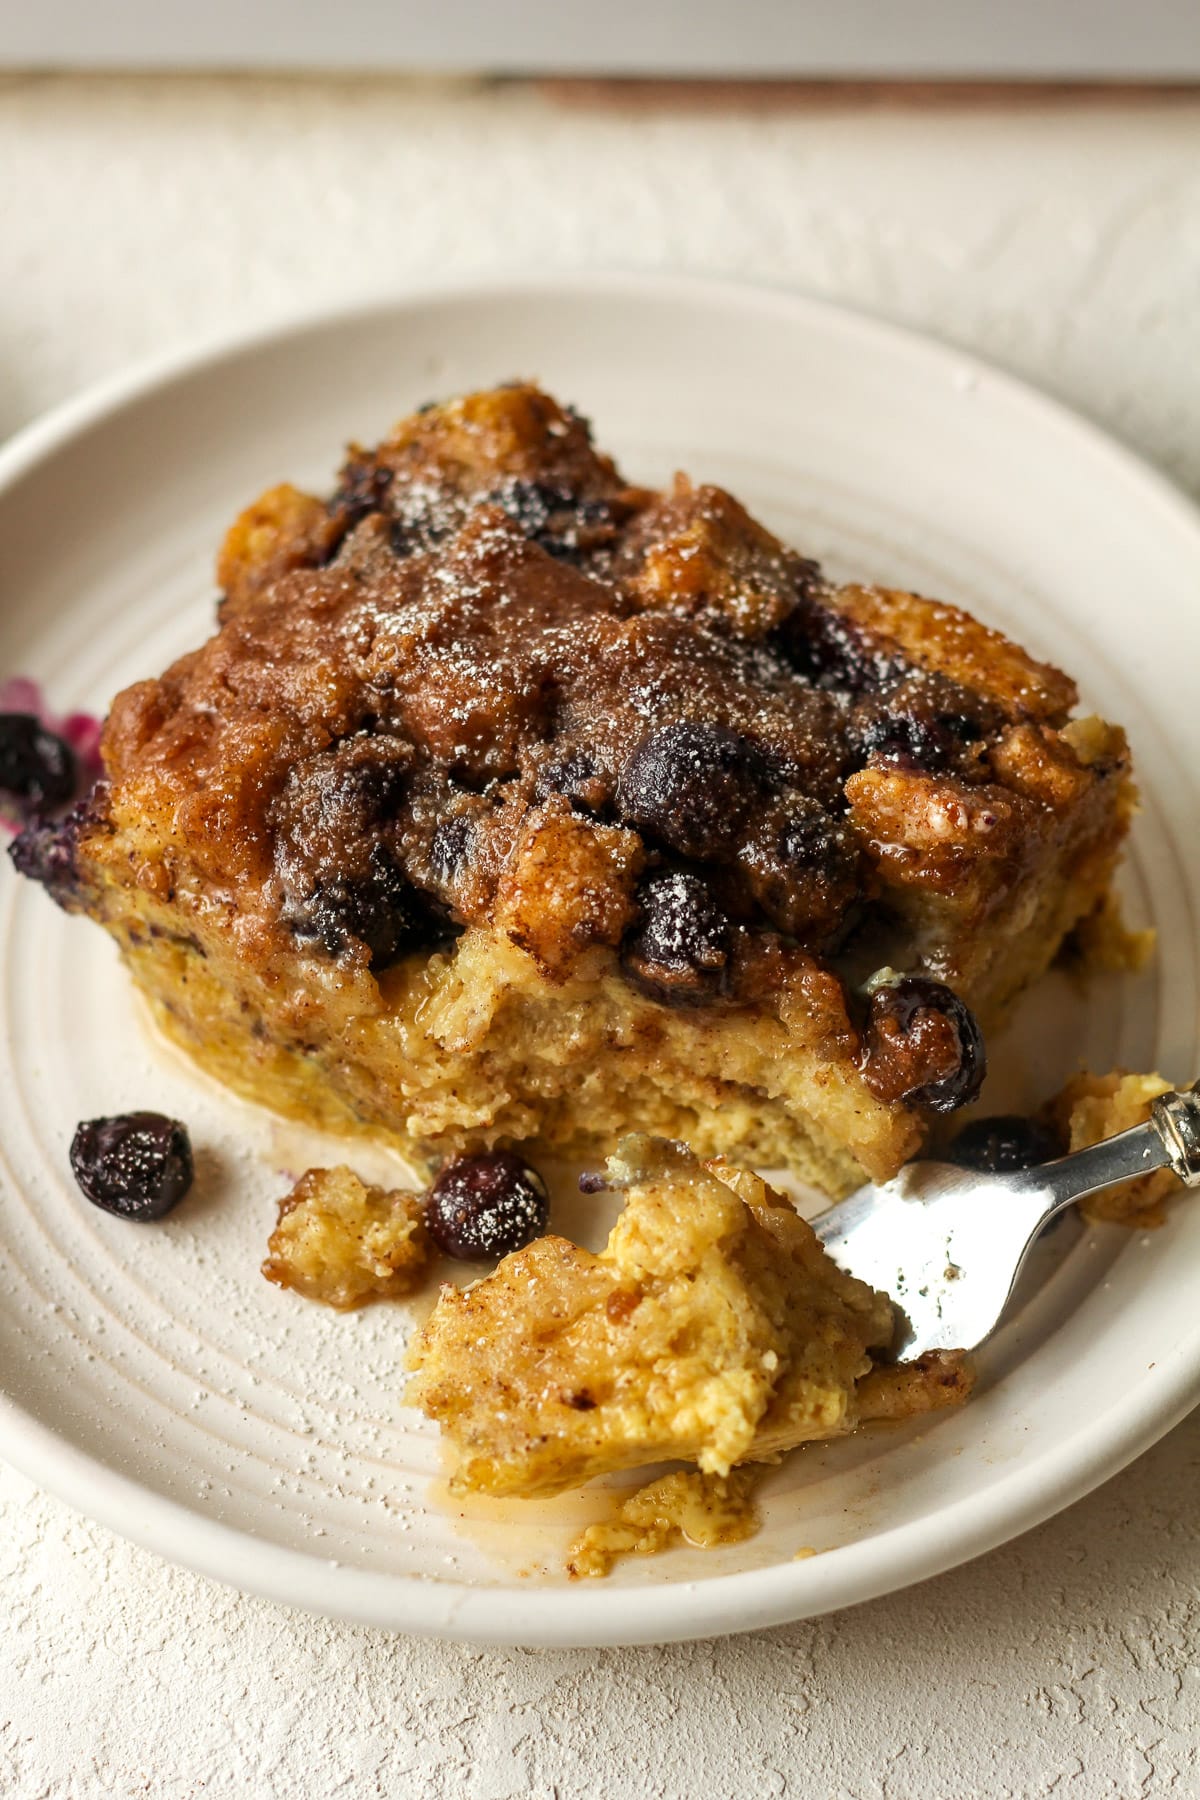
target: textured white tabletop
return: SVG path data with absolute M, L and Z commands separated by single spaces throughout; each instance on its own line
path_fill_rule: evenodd
M 719 272 L 799 286 L 913 323 L 1024 373 L 1106 424 L 1200 494 L 1200 102 L 1079 108 L 632 110 L 567 107 L 531 91 L 389 84 L 0 78 L 0 435 L 129 359 L 309 305 L 450 271 L 608 266 Z M 174 1570 L 80 1520 L 0 1466 L 0 1792 L 7 1800 L 372 1795 L 479 1800 L 755 1796 L 938 1797 L 1195 1795 L 1200 1792 L 1200 1413 L 1129 1470 L 1055 1521 L 960 1571 L 848 1614 L 728 1641 L 640 1651 L 507 1653 L 439 1645 L 309 1619 Z

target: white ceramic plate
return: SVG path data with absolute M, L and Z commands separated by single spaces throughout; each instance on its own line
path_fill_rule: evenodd
M 591 1644 L 661 1640 L 777 1622 L 859 1601 L 949 1567 L 1032 1525 L 1112 1473 L 1181 1417 L 1200 1389 L 1200 1209 L 1184 1206 L 1153 1236 L 1066 1230 L 1048 1248 L 1017 1314 L 988 1351 L 980 1393 L 963 1413 L 796 1454 L 768 1480 L 764 1530 L 745 1546 L 628 1562 L 606 1582 L 569 1585 L 559 1571 L 571 1528 L 611 1504 L 603 1490 L 462 1520 L 439 1495 L 437 1435 L 399 1403 L 407 1310 L 394 1306 L 341 1317 L 267 1286 L 257 1269 L 287 1172 L 344 1154 L 227 1097 L 150 1040 L 106 938 L 0 870 L 0 1450 L 35 1479 L 102 1522 L 169 1557 L 255 1592 L 348 1618 L 482 1641 Z M 1055 977 L 995 1051 L 988 1109 L 1045 1094 L 1080 1062 L 1162 1068 L 1179 1081 L 1197 1074 L 1197 956 L 1200 522 L 1163 482 L 1091 428 L 988 367 L 892 328 L 789 296 L 700 283 L 592 278 L 439 292 L 310 322 L 109 385 L 36 426 L 0 455 L 0 673 L 40 677 L 59 706 L 103 709 L 118 686 L 159 669 L 210 628 L 212 554 L 222 527 L 251 495 L 282 477 L 327 486 L 345 439 L 370 437 L 425 398 L 528 373 L 582 408 L 633 477 L 660 482 L 678 466 L 730 486 L 779 531 L 841 572 L 880 576 L 961 602 L 1078 675 L 1086 701 L 1129 726 L 1146 798 L 1125 879 L 1131 913 L 1161 931 L 1159 964 L 1138 980 L 1106 978 L 1081 996 Z M 201 1162 L 196 1194 L 163 1225 L 133 1227 L 91 1210 L 71 1184 L 65 1151 L 76 1119 L 135 1106 L 159 1107 L 189 1120 Z

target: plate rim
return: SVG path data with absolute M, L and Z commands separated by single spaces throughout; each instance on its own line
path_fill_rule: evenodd
M 1200 1398 L 1200 1340 L 1159 1360 L 1113 1410 L 1028 1466 L 1017 1466 L 984 1497 L 965 1497 L 937 1514 L 937 1531 L 924 1516 L 798 1563 L 634 1588 L 604 1586 L 536 1587 L 508 1582 L 483 1587 L 330 1565 L 311 1553 L 263 1541 L 143 1485 L 63 1438 L 0 1388 L 0 1455 L 27 1478 L 83 1515 L 173 1563 L 263 1598 L 361 1624 L 474 1643 L 515 1646 L 588 1647 L 669 1642 L 782 1624 L 881 1597 L 948 1570 L 1007 1542 L 1073 1503 L 1131 1462 L 1177 1424 Z M 268 321 L 158 353 L 100 379 L 31 421 L 0 447 L 0 492 L 6 491 L 84 432 L 152 395 L 240 357 L 312 333 L 449 302 L 608 296 L 633 300 L 698 302 L 858 333 L 895 353 L 979 378 L 1035 420 L 1107 462 L 1176 528 L 1200 543 L 1200 508 L 1161 471 L 1090 418 L 977 353 L 849 305 L 780 286 L 688 274 L 575 271 L 474 274 L 404 283 L 403 287 L 289 312 Z

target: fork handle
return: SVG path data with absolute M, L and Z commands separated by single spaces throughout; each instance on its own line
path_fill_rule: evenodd
M 1169 1168 L 1188 1187 L 1200 1186 L 1200 1092 L 1194 1088 L 1166 1093 L 1152 1102 L 1148 1121 L 1031 1171 L 1041 1187 L 1050 1189 L 1051 1201 L 1044 1218 L 1048 1219 L 1068 1205 L 1092 1193 L 1161 1168 Z

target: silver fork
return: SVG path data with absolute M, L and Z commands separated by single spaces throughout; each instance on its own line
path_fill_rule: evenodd
M 1171 1092 L 1153 1101 L 1149 1121 L 1087 1148 L 1021 1172 L 986 1174 L 937 1162 L 910 1163 L 890 1183 L 864 1188 L 814 1220 L 812 1226 L 835 1261 L 848 1272 L 889 1293 L 907 1318 L 894 1348 L 906 1357 L 937 1349 L 975 1349 L 998 1325 L 1030 1249 L 1041 1232 L 1059 1214 L 1086 1195 L 1167 1166 L 1190 1188 L 1200 1184 L 1200 1082 L 1194 1089 Z

